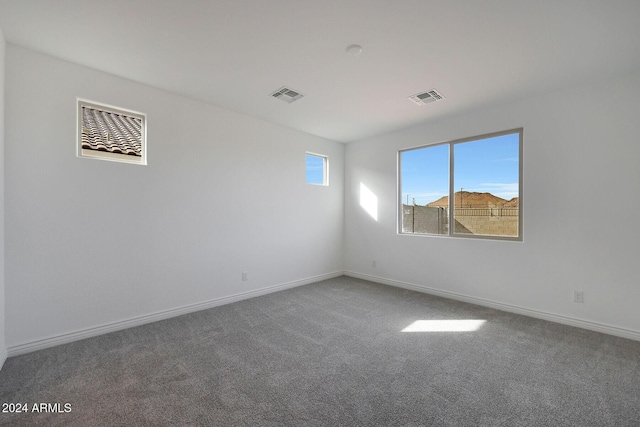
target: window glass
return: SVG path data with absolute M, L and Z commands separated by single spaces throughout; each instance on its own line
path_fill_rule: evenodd
M 454 233 L 518 237 L 519 197 L 519 134 L 515 133 L 467 142 L 454 144 L 454 186 L 455 192 L 454 201 Z
M 521 240 L 521 195 L 522 129 L 518 129 L 439 144 L 399 151 L 399 195 L 400 199 L 399 232 L 409 234 L 432 234 Z
M 447 199 L 449 188 L 449 144 L 442 144 L 401 152 L 402 214 L 402 233 L 448 234 L 448 204 Z
M 328 164 L 327 157 L 325 156 L 310 153 L 306 153 L 306 182 L 310 184 L 321 185 L 328 185 Z
M 131 163 L 146 164 L 146 118 L 144 114 L 84 101 L 78 99 L 78 156 Z

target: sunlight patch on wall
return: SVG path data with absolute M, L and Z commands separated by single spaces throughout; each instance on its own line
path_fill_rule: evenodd
M 360 205 L 373 219 L 377 221 L 378 205 L 378 199 L 376 195 L 368 188 L 362 183 L 360 185 Z
M 417 320 L 402 330 L 402 332 L 466 332 L 477 331 L 487 320 L 467 319 L 462 320 Z

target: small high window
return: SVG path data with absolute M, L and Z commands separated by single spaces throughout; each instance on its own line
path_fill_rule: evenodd
M 399 234 L 424 234 L 466 237 L 479 237 L 510 240 L 522 240 L 522 129 L 508 131 L 399 151 Z
M 306 182 L 309 184 L 321 185 L 328 186 L 328 158 L 322 155 L 310 153 L 306 153 Z
M 77 152 L 78 156 L 145 165 L 146 161 L 146 118 L 144 114 L 82 100 L 78 100 L 78 131 Z

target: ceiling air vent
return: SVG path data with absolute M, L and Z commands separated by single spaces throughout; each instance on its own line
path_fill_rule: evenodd
M 444 96 L 434 89 L 433 89 L 426 92 L 417 94 L 407 98 L 420 106 L 429 103 L 437 101 L 444 99 Z
M 272 93 L 271 96 L 279 99 L 285 102 L 290 103 L 303 97 L 304 95 L 298 92 L 293 90 L 286 87 L 282 87 L 282 88 Z

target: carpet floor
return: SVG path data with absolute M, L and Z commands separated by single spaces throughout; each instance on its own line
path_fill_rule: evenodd
M 0 425 L 35 426 L 523 426 L 640 426 L 640 342 L 620 338 L 343 276 L 337 278 L 7 359 L 0 375 L 0 402 L 6 410 L 12 404 L 27 405 L 27 412 L 0 412 Z

